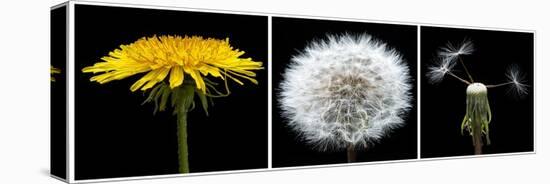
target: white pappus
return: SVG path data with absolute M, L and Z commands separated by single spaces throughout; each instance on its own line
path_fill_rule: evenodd
M 513 65 L 509 67 L 507 71 L 506 76 L 508 80 L 512 85 L 510 90 L 514 92 L 517 96 L 521 97 L 528 94 L 529 91 L 528 91 L 527 87 L 530 87 L 524 83 L 526 83 L 525 75 L 521 73 L 519 68 L 517 65 Z
M 455 45 L 449 41 L 445 47 L 440 47 L 438 53 L 439 56 L 445 58 L 449 58 L 447 59 L 453 60 L 460 56 L 461 55 L 469 55 L 473 53 L 474 51 L 474 45 L 472 41 L 468 39 L 464 39 L 462 43 L 459 45 Z
M 340 150 L 354 148 L 363 149 L 382 138 L 392 129 L 401 126 L 405 123 L 403 117 L 411 107 L 411 85 L 408 67 L 399 53 L 382 42 L 366 34 L 354 35 L 345 34 L 341 35 L 330 35 L 324 40 L 317 40 L 310 43 L 303 52 L 293 57 L 283 76 L 284 78 L 280 88 L 281 107 L 290 127 L 300 134 L 303 139 L 320 151 Z
M 452 70 L 456 64 L 457 63 L 448 58 L 440 58 L 438 59 L 436 64 L 428 67 L 427 77 L 428 77 L 430 83 L 435 84 L 441 82 L 446 74 L 452 71 Z

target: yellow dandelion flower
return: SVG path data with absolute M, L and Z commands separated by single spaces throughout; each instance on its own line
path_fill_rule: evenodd
M 149 96 L 144 102 L 152 102 L 155 106 L 154 112 L 165 110 L 167 103 L 171 105 L 177 118 L 179 173 L 189 173 L 187 137 L 187 114 L 194 106 L 194 97 L 196 93 L 200 102 L 207 115 L 208 97 L 221 97 L 229 95 L 227 83 L 227 77 L 242 85 L 239 78 L 243 78 L 257 84 L 254 78 L 256 74 L 252 71 L 263 69 L 262 62 L 257 62 L 249 58 L 239 58 L 246 52 L 233 49 L 229 43 L 229 39 L 222 40 L 197 36 L 153 36 L 141 38 L 131 44 L 123 45 L 101 58 L 103 61 L 81 69 L 85 73 L 101 73 L 94 76 L 89 80 L 102 84 L 115 80 L 120 80 L 141 73 L 146 73 L 130 87 L 131 91 L 141 90 L 145 91 L 149 89 Z M 224 80 L 227 94 L 222 93 L 215 89 L 216 83 L 207 79 L 209 75 Z M 216 94 L 211 94 L 211 90 Z
M 52 66 L 50 68 L 50 73 L 51 77 L 50 78 L 52 82 L 55 82 L 55 77 L 54 79 L 53 74 L 57 74 L 61 73 L 61 70 Z
M 168 77 L 168 82 L 171 89 L 182 85 L 184 80 L 184 76 L 188 75 L 193 79 L 197 89 L 203 93 L 206 93 L 206 85 L 203 77 L 210 75 L 224 80 L 228 77 L 240 84 L 244 84 L 237 78 L 243 78 L 257 84 L 257 81 L 253 78 L 257 75 L 252 71 L 262 69 L 262 62 L 258 62 L 254 61 L 250 58 L 239 58 L 246 52 L 235 49 L 229 44 L 229 38 L 223 40 L 198 36 L 154 36 L 150 37 L 143 37 L 133 43 L 126 45 L 121 45 L 120 48 L 110 52 L 108 56 L 102 57 L 103 62 L 99 62 L 82 69 L 83 72 L 102 73 L 93 77 L 89 80 L 98 82 L 102 84 L 115 80 L 120 80 L 141 73 L 148 72 L 130 87 L 131 92 L 140 89 L 144 91 L 151 88 Z

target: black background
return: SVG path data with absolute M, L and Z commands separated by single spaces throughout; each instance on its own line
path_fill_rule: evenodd
M 169 112 L 163 112 L 153 115 L 153 104 L 141 105 L 146 96 L 141 92 L 130 92 L 129 87 L 144 74 L 101 85 L 88 79 L 94 75 L 80 73 L 83 67 L 92 65 L 121 44 L 129 44 L 144 36 L 163 35 L 196 35 L 221 39 L 229 38 L 232 46 L 246 52 L 242 57 L 250 57 L 257 61 L 263 61 L 266 69 L 257 72 L 258 86 L 247 81 L 244 87 L 230 81 L 232 94 L 228 97 L 214 99 L 214 105 L 209 107 L 210 116 L 206 117 L 200 105 L 190 113 L 188 121 L 188 134 L 190 169 L 192 173 L 197 172 L 260 168 L 267 167 L 267 17 L 145 9 L 98 6 L 76 5 L 75 15 L 76 43 L 76 118 L 75 126 L 76 146 L 76 179 L 88 179 L 165 174 L 176 174 L 178 165 L 177 154 L 176 117 Z
M 319 152 L 313 149 L 298 137 L 297 133 L 287 126 L 287 121 L 281 114 L 280 104 L 277 97 L 279 86 L 282 80 L 282 74 L 289 63 L 292 56 L 297 54 L 306 47 L 309 42 L 316 39 L 325 39 L 327 34 L 340 34 L 345 33 L 356 34 L 367 33 L 384 42 L 401 53 L 409 67 L 413 87 L 411 91 L 413 98 L 412 102 L 413 106 L 409 113 L 404 126 L 393 131 L 389 137 L 383 138 L 380 142 L 367 151 L 361 151 L 357 153 L 357 161 L 393 160 L 400 159 L 413 159 L 417 157 L 417 135 L 416 88 L 417 34 L 417 26 L 393 25 L 321 20 L 288 18 L 282 18 L 274 17 L 272 21 L 273 33 L 273 86 L 274 90 L 273 105 L 273 136 L 272 140 L 273 160 L 273 167 L 279 167 L 342 163 L 347 162 L 346 152 Z
M 66 45 L 67 11 L 67 6 L 63 6 L 51 11 L 50 17 L 51 23 L 50 31 L 51 37 L 51 50 L 50 61 L 52 66 L 60 70 L 61 72 L 53 75 L 56 81 L 54 82 L 50 82 L 50 107 L 51 111 L 50 132 L 50 167 L 52 175 L 65 179 L 66 177 L 66 161 L 67 151 L 66 147 L 67 123 L 67 106 L 66 67 L 67 57 L 66 53 L 67 49 Z
M 500 153 L 533 151 L 533 50 L 533 34 L 527 33 L 478 30 L 446 28 L 428 27 L 421 27 L 421 34 L 421 153 L 421 157 L 435 157 L 465 155 L 471 155 L 474 151 L 471 138 L 466 131 L 463 137 L 460 132 L 460 125 L 465 114 L 466 102 L 466 85 L 447 75 L 440 84 L 435 85 L 429 84 L 425 75 L 428 66 L 436 57 L 436 53 L 438 48 L 450 42 L 457 44 L 461 43 L 465 38 L 473 41 L 475 50 L 473 54 L 462 57 L 474 80 L 487 84 L 494 84 L 506 82 L 506 68 L 513 64 L 517 64 L 526 76 L 529 94 L 521 99 L 514 96 L 507 87 L 503 87 L 488 89 L 488 96 L 493 118 L 490 124 L 490 132 L 491 145 L 485 146 L 483 152 L 488 154 L 493 153 Z M 467 78 L 462 67 L 459 63 L 455 68 L 457 75 Z

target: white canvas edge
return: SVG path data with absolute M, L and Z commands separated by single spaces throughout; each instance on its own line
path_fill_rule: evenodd
M 68 52 L 68 59 L 67 70 L 68 78 L 67 82 L 68 94 L 68 126 L 67 124 L 68 132 L 68 144 L 67 144 L 69 152 L 68 157 L 68 173 L 67 178 L 70 184 L 75 182 L 75 139 L 74 141 L 75 133 L 75 83 L 74 85 L 75 77 L 75 40 L 75 28 L 74 30 L 75 22 L 75 15 L 74 10 L 75 1 L 69 1 L 68 16 L 68 29 L 69 27 L 68 36 L 69 47 Z

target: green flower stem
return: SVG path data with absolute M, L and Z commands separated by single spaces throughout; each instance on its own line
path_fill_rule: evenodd
M 172 89 L 167 83 L 162 82 L 151 90 L 147 98 L 143 103 L 153 103 L 155 107 L 153 112 L 165 111 L 168 105 L 173 106 L 173 114 L 177 116 L 177 127 L 178 149 L 178 161 L 179 167 L 178 169 L 179 173 L 189 173 L 188 147 L 187 138 L 187 117 L 189 112 L 195 107 L 194 100 L 194 96 L 196 93 L 207 116 L 208 114 L 208 96 L 200 90 L 195 88 L 195 84 L 192 79 L 183 81 L 183 84 L 178 87 Z M 206 79 L 207 85 L 211 85 L 210 82 Z
M 475 155 L 479 155 L 482 154 L 482 149 L 483 145 L 482 136 L 481 121 L 472 121 L 472 128 L 473 133 L 472 138 L 474 149 L 474 153 Z
M 177 120 L 177 125 L 178 147 L 179 171 L 181 173 L 189 173 L 189 161 L 188 154 L 187 131 L 187 115 L 193 103 L 194 87 L 191 85 L 183 85 L 173 90 L 179 96 L 179 102 L 176 106 Z
M 188 154 L 187 133 L 187 113 L 185 112 L 178 112 L 177 119 L 177 126 L 178 146 L 178 150 L 179 168 L 179 172 L 182 173 L 189 173 L 189 165 Z

